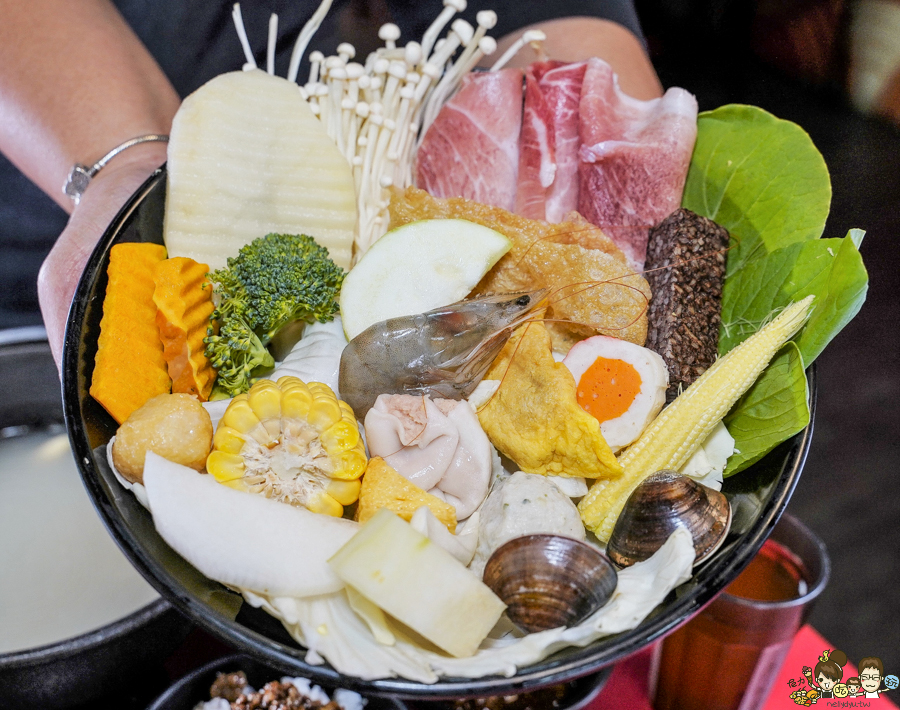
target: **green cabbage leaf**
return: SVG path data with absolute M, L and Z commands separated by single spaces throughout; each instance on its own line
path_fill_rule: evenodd
M 783 349 L 753 386 L 735 405 L 725 420 L 738 452 L 730 459 L 724 475 L 737 473 L 761 458 L 779 444 L 809 424 L 808 389 L 804 371 L 862 307 L 869 279 L 859 251 L 864 232 L 853 228 L 844 239 L 820 239 L 830 207 L 831 187 L 826 163 L 808 135 L 796 124 L 777 118 L 756 106 L 728 105 L 698 116 L 698 134 L 681 205 L 728 228 L 731 238 L 723 295 L 718 354 L 722 355 L 754 333 L 785 306 L 812 294 L 817 298 L 808 323 L 794 339 L 796 347 Z

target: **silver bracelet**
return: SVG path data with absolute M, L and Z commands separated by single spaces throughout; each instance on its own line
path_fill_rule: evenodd
M 132 146 L 147 142 L 168 142 L 170 136 L 161 134 L 150 134 L 130 139 L 114 148 L 90 167 L 77 163 L 73 166 L 62 189 L 64 194 L 68 195 L 77 205 L 93 177 L 115 156 Z

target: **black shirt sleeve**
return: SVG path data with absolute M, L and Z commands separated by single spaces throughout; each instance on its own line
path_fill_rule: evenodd
M 488 34 L 497 39 L 532 24 L 558 18 L 584 16 L 611 20 L 629 29 L 644 43 L 644 39 L 638 19 L 633 0 L 482 0 L 469 2 L 465 11 L 459 15 L 475 26 L 475 17 L 478 11 L 488 9 L 494 10 L 498 17 L 497 25 Z M 398 24 L 406 37 L 418 39 L 443 8 L 440 0 L 389 0 L 388 5 L 394 22 Z

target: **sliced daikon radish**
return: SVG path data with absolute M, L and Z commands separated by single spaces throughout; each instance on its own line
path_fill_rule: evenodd
M 373 324 L 390 318 L 421 313 L 453 303 L 465 297 L 491 268 L 511 247 L 511 241 L 499 232 L 475 223 L 459 219 L 430 219 L 406 224 L 385 234 L 366 253 L 343 282 L 340 304 L 345 333 L 350 340 Z
M 152 453 L 147 453 L 144 480 L 156 529 L 168 544 L 206 576 L 221 583 L 267 595 L 301 597 L 334 592 L 345 586 L 325 562 L 360 529 L 355 522 L 314 513 L 257 495 L 231 489 L 219 483 L 211 476 L 168 461 Z
M 415 530 L 398 516 L 383 508 L 360 528 L 359 532 L 328 561 L 336 574 L 350 586 L 389 614 L 453 656 L 460 657 L 471 656 L 499 619 L 506 606 L 497 596 L 449 553 Z
M 328 249 L 332 260 L 348 269 L 356 224 L 356 197 L 351 169 L 299 92 L 297 85 L 259 70 L 220 74 L 186 98 L 173 120 L 168 148 L 168 179 L 164 237 L 169 256 L 186 256 L 209 265 L 211 269 L 221 268 L 244 245 L 271 232 L 309 235 Z

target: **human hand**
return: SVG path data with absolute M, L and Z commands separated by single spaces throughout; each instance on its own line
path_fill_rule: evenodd
M 93 250 L 109 224 L 129 198 L 166 158 L 166 146 L 161 143 L 146 143 L 131 147 L 111 161 L 91 182 L 71 216 L 67 225 L 43 264 L 38 277 L 38 294 L 50 348 L 57 366 L 61 370 L 62 353 L 69 308 L 82 272 Z

